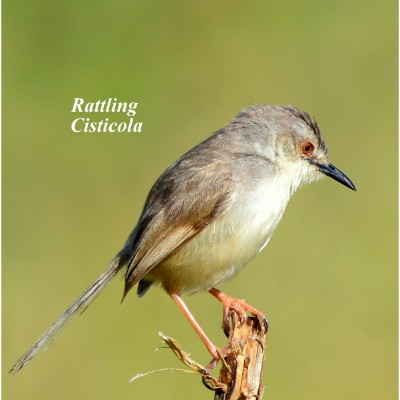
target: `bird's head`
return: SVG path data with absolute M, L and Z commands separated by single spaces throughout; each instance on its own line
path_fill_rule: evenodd
M 267 159 L 285 176 L 290 179 L 292 192 L 303 184 L 313 182 L 325 176 L 330 177 L 352 190 L 356 190 L 355 186 L 345 174 L 328 161 L 328 150 L 317 123 L 309 114 L 291 106 L 256 105 L 243 110 L 232 122 L 239 127 L 245 128 L 244 131 L 253 133 L 247 137 L 254 143 L 254 152 Z M 254 135 L 258 137 L 254 142 Z

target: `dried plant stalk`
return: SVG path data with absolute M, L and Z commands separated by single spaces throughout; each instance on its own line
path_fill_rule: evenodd
M 256 317 L 247 317 L 245 321 L 241 321 L 239 315 L 232 309 L 228 316 L 231 322 L 228 346 L 230 350 L 227 355 L 220 371 L 219 382 L 228 388 L 225 392 L 219 389 L 216 390 L 214 400 L 228 400 L 261 399 L 264 391 L 264 386 L 262 382 L 262 375 L 264 366 L 266 342 L 268 328 L 268 324 L 266 320 L 261 320 Z
M 160 333 L 162 339 L 174 353 L 182 363 L 200 375 L 201 375 L 204 383 L 207 388 L 215 391 L 214 400 L 253 400 L 262 398 L 264 390 L 264 386 L 262 382 L 262 376 L 265 358 L 265 352 L 268 324 L 266 319 L 262 320 L 256 317 L 248 317 L 243 321 L 235 310 L 230 310 L 228 316 L 230 323 L 230 330 L 226 357 L 222 360 L 222 365 L 218 379 L 214 378 L 206 368 L 190 358 L 175 339 L 166 336 Z

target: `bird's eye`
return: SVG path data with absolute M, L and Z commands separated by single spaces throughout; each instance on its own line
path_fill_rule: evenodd
M 314 152 L 315 147 L 312 142 L 308 141 L 304 142 L 303 142 L 301 146 L 301 151 L 303 154 L 304 155 L 309 155 Z

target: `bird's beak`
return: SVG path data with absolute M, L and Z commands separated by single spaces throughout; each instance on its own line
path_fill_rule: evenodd
M 312 160 L 311 163 L 315 164 L 320 172 L 321 172 L 337 181 L 347 187 L 355 191 L 356 191 L 356 187 L 355 186 L 349 178 L 341 171 L 333 165 L 329 163 L 326 164 L 316 160 Z

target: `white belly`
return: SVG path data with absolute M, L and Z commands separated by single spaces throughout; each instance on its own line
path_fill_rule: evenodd
M 286 185 L 277 186 L 265 185 L 245 194 L 246 200 L 240 202 L 234 199 L 232 207 L 224 214 L 208 226 L 192 240 L 185 245 L 173 256 L 158 266 L 148 274 L 148 278 L 162 284 L 168 292 L 189 293 L 189 294 L 207 290 L 230 279 L 248 263 L 268 242 L 282 215 L 290 195 Z

